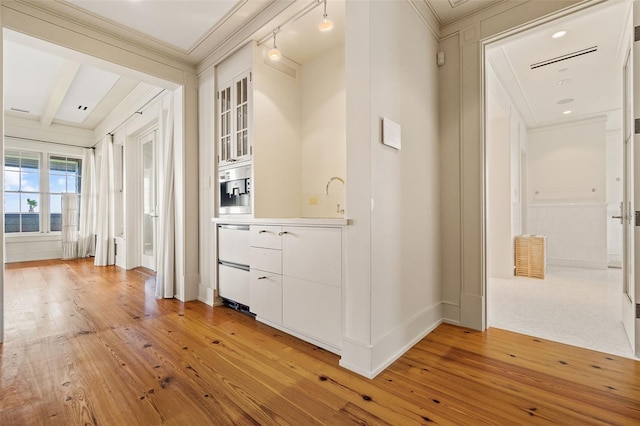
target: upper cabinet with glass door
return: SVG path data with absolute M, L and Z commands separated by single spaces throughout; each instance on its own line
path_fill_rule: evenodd
M 218 162 L 220 167 L 228 166 L 236 163 L 250 160 L 252 152 L 251 133 L 250 127 L 252 106 L 251 72 L 247 70 L 226 83 L 220 85 L 217 96 L 218 106 L 218 139 L 219 143 L 218 152 Z

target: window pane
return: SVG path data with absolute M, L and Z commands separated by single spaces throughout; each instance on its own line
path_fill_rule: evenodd
M 55 172 L 66 172 L 67 170 L 67 159 L 63 157 L 59 157 L 51 156 L 49 160 L 49 165 L 50 171 Z
M 5 168 L 4 179 L 5 179 L 4 186 L 5 191 L 19 191 L 20 187 L 20 175 L 19 171 L 14 171 L 14 168 L 9 169 Z
M 5 193 L 5 203 L 4 207 L 6 213 L 16 213 L 20 212 L 20 194 L 16 193 Z
M 21 178 L 21 191 L 26 192 L 39 192 L 40 177 L 39 173 L 29 173 L 23 172 Z
M 49 193 L 59 193 L 66 192 L 66 177 L 63 175 L 51 174 L 49 180 Z
M 35 154 L 31 154 L 21 153 L 21 167 L 23 171 L 33 172 L 39 170 L 39 155 Z
M 21 214 L 22 224 L 22 232 L 39 232 L 39 214 L 35 213 L 36 214 L 27 214 Z
M 26 194 L 22 193 L 21 196 L 21 212 L 25 213 L 29 213 L 31 214 L 40 212 L 40 194 Z M 24 217 L 23 220 L 24 222 Z
M 6 152 L 5 155 L 5 168 L 14 168 L 18 170 L 20 166 L 20 154 L 15 152 Z
M 51 213 L 50 216 L 50 231 L 52 232 L 56 232 L 61 231 L 62 227 L 61 222 L 62 222 L 61 213 Z
M 62 197 L 58 194 L 51 194 L 50 197 L 50 208 L 49 206 L 50 213 L 61 213 L 62 202 L 61 201 Z
M 5 233 L 11 233 L 20 232 L 20 213 L 5 213 Z

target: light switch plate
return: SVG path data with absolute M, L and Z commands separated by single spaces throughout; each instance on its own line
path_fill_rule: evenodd
M 400 150 L 401 148 L 401 126 L 393 121 L 383 116 L 382 135 L 382 143 L 386 145 L 394 148 Z

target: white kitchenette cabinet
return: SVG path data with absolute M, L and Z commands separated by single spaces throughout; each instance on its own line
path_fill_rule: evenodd
M 339 352 L 341 344 L 342 256 L 342 228 L 297 226 L 252 225 L 250 232 L 250 263 L 251 267 L 250 298 L 251 311 L 256 314 L 257 319 L 335 352 Z
M 283 325 L 286 327 L 325 343 L 337 349 L 341 347 L 341 306 L 342 284 L 342 255 L 341 228 L 291 227 L 283 227 Z

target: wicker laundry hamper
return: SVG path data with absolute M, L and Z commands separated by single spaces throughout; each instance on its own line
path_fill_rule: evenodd
M 524 235 L 515 237 L 515 275 L 520 276 L 544 279 L 546 272 L 546 236 Z

